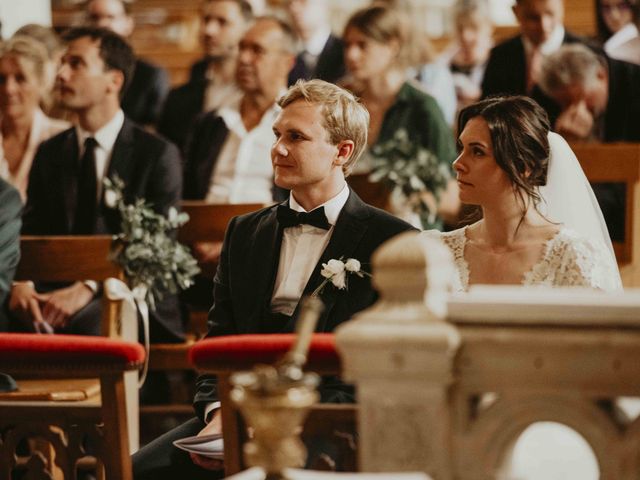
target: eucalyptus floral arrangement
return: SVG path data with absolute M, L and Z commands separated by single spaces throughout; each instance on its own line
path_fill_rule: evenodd
M 123 196 L 124 183 L 117 175 L 111 179 L 104 178 L 104 199 L 107 206 L 118 210 L 121 217 L 121 233 L 113 237 L 110 258 L 122 267 L 132 288 L 143 288 L 146 292 L 145 298 L 151 309 L 155 309 L 156 300 L 160 300 L 166 292 L 174 294 L 180 289 L 185 289 L 193 284 L 193 278 L 200 270 L 188 248 L 178 242 L 172 234 L 189 220 L 187 213 L 179 213 L 174 207 L 170 208 L 166 217 L 155 212 L 145 199 L 137 199 L 131 204 L 125 204 Z
M 357 275 L 358 277 L 371 276 L 369 273 L 362 270 L 360 261 L 351 257 L 344 262 L 342 257 L 339 259 L 331 259 L 326 263 L 322 264 L 321 274 L 324 278 L 323 282 L 312 292 L 311 296 L 316 297 L 320 295 L 326 285 L 330 282 L 337 288 L 341 290 L 348 288 L 348 275 Z
M 371 148 L 372 160 L 372 172 L 369 178 L 371 182 L 382 182 L 390 189 L 392 195 L 401 194 L 409 203 L 413 211 L 419 215 L 425 228 L 436 221 L 436 211 L 432 211 L 434 207 L 427 202 L 424 193 L 431 192 L 437 204 L 451 177 L 451 173 L 448 164 L 439 161 L 435 154 L 418 143 L 410 139 L 406 129 L 398 129 L 392 138 Z

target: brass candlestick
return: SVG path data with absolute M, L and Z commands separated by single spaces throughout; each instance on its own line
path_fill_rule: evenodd
M 284 474 L 284 468 L 303 467 L 306 459 L 306 449 L 299 437 L 302 424 L 309 409 L 319 398 L 316 388 L 320 381 L 319 376 L 313 373 L 304 373 L 301 368 L 306 362 L 308 349 L 317 320 L 323 309 L 323 303 L 316 297 L 308 297 L 303 300 L 300 317 L 296 329 L 296 342 L 282 360 L 274 366 L 259 365 L 249 372 L 240 372 L 230 377 L 234 387 L 231 393 L 231 398 L 241 411 L 246 422 L 253 432 L 252 439 L 244 445 L 244 457 L 247 465 L 262 467 L 266 473 L 266 480 L 282 480 L 287 478 Z

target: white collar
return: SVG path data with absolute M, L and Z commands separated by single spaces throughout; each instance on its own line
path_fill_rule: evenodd
M 314 33 L 309 40 L 303 43 L 304 50 L 310 54 L 315 56 L 319 56 L 323 50 L 331 34 L 331 30 L 329 26 L 325 25 Z
M 341 211 L 348 199 L 350 191 L 346 181 L 341 191 L 335 196 L 321 205 L 313 209 L 314 210 L 323 206 L 328 222 L 334 226 Z M 289 205 L 291 209 L 300 212 L 307 212 L 295 199 L 291 191 L 289 198 Z
M 244 125 L 240 112 L 240 105 L 243 97 L 241 97 L 230 105 L 222 107 L 218 110 L 218 116 L 221 117 L 228 129 L 233 132 L 241 138 L 244 138 L 248 133 Z M 254 129 L 262 129 L 265 122 L 268 122 L 268 129 L 270 130 L 276 115 L 280 112 L 281 108 L 274 100 L 274 102 L 269 109 L 266 110 L 259 123 Z M 287 90 L 282 90 L 276 97 L 276 99 L 281 97 Z
M 540 50 L 543 55 L 549 55 L 553 53 L 559 49 L 562 45 L 564 40 L 565 34 L 565 30 L 562 24 L 558 24 L 552 33 L 548 40 L 539 46 Z M 533 44 L 529 41 L 526 37 L 522 36 L 525 51 L 528 56 L 534 48 Z
M 629 23 L 609 38 L 604 44 L 604 49 L 608 54 L 612 54 L 615 49 L 621 45 L 634 38 L 639 36 L 639 32 L 637 27 L 633 23 Z
M 92 133 L 82 129 L 78 124 L 76 127 L 76 131 L 79 143 L 80 149 L 82 149 L 85 141 L 88 137 L 93 137 L 96 141 L 99 147 L 109 152 L 112 150 L 118 135 L 124 123 L 125 117 L 122 109 L 119 109 L 111 120 L 94 133 Z

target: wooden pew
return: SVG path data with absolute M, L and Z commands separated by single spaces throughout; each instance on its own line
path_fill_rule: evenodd
M 197 242 L 223 242 L 227 225 L 233 217 L 262 208 L 263 204 L 212 204 L 201 201 L 183 201 L 181 205 L 182 211 L 189 214 L 190 220 L 178 231 L 178 239 L 189 246 Z M 189 327 L 186 342 L 177 344 L 152 344 L 149 359 L 149 370 L 190 370 L 191 366 L 187 357 L 188 351 L 195 341 L 202 337 L 206 332 L 207 311 L 190 311 Z
M 239 411 L 231 400 L 232 383 L 231 376 L 236 372 L 250 370 L 257 364 L 273 364 L 284 356 L 294 342 L 295 334 L 284 334 L 266 335 L 254 334 L 228 336 L 206 339 L 194 346 L 190 353 L 190 359 L 196 369 L 217 375 L 218 396 L 221 402 L 225 455 L 224 459 L 226 476 L 236 473 L 247 467 L 242 457 L 242 448 L 248 437 L 245 424 Z M 302 434 L 303 439 L 331 438 L 333 443 L 342 447 L 338 449 L 341 458 L 337 459 L 345 470 L 356 471 L 356 462 L 355 439 L 349 435 L 355 431 L 357 406 L 353 404 L 316 404 L 311 409 L 305 422 Z M 305 370 L 314 372 L 320 375 L 339 375 L 341 371 L 341 361 L 335 349 L 335 339 L 332 333 L 313 334 Z M 330 462 L 322 465 L 312 465 L 312 468 L 325 470 L 333 468 Z
M 89 279 L 97 281 L 103 281 L 111 277 L 120 279 L 124 279 L 122 270 L 115 264 L 108 259 L 111 242 L 111 236 L 105 235 L 97 236 L 21 236 L 20 242 L 21 258 L 16 271 L 15 280 L 26 280 L 46 282 L 70 282 Z M 118 336 L 117 320 L 118 310 L 118 305 L 104 299 L 103 309 L 102 330 L 104 336 L 113 337 Z
M 571 145 L 589 181 L 593 183 L 602 182 L 613 182 L 626 183 L 626 192 L 625 237 L 623 242 L 614 242 L 614 248 L 625 287 L 640 286 L 640 144 L 628 143 L 597 144 L 593 143 L 575 143 Z
M 110 278 L 124 279 L 123 271 L 108 258 L 112 237 L 108 235 L 96 236 L 22 236 L 20 240 L 21 258 L 14 278 L 19 281 L 50 282 L 70 282 L 90 279 L 101 282 Z M 37 392 L 36 398 L 44 396 L 48 387 L 50 397 L 70 394 L 77 397 L 86 396 L 91 407 L 100 409 L 100 402 L 90 394 L 96 391 L 97 382 L 79 382 L 71 389 L 69 380 L 52 380 L 47 383 L 47 388 L 42 387 L 42 382 L 39 378 L 31 380 L 27 379 L 19 381 L 19 386 L 24 390 Z M 127 449 L 137 450 L 139 443 L 137 371 L 131 371 L 124 374 L 129 436 L 126 443 Z M 118 339 L 122 336 L 120 317 L 122 305 L 120 301 L 111 301 L 104 295 L 102 299 L 102 336 Z M 56 408 L 65 408 L 64 402 L 42 402 L 44 408 L 54 413 Z M 74 411 L 81 411 L 87 407 L 78 402 Z M 126 340 L 137 342 L 137 328 L 133 328 L 135 337 Z M 78 377 L 80 374 L 69 369 L 69 377 Z
M 0 430 L 2 434 L 0 445 L 0 478 L 55 478 L 76 479 L 78 465 L 86 463 L 87 456 L 96 457 L 104 467 L 107 479 L 131 480 L 132 476 L 125 393 L 126 376 L 128 372 L 136 372 L 143 362 L 145 353 L 143 347 L 137 343 L 99 337 L 87 337 L 71 335 L 44 335 L 0 333 L 0 371 L 15 375 L 36 375 L 39 383 L 54 382 L 69 384 L 95 379 L 99 384 L 99 394 L 88 399 L 76 401 L 54 401 L 14 398 L 24 393 L 20 391 L 2 395 L 0 402 Z M 38 443 L 35 452 L 17 454 L 25 438 Z M 92 451 L 89 455 L 85 450 L 85 436 L 89 439 Z M 93 463 L 99 478 L 104 478 L 99 464 Z M 14 469 L 21 470 L 24 475 L 17 477 L 12 476 Z M 42 453 L 51 453 L 48 459 Z

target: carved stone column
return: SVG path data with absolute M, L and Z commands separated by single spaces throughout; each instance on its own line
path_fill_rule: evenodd
M 437 241 L 413 232 L 399 235 L 380 248 L 373 258 L 373 281 L 380 294 L 380 301 L 337 330 L 337 347 L 343 358 L 343 376 L 356 384 L 360 411 L 358 421 L 360 435 L 359 446 L 360 470 L 370 472 L 397 471 L 424 471 L 439 480 L 452 478 L 451 442 L 451 411 L 449 387 L 453 380 L 453 360 L 460 343 L 460 337 L 455 327 L 443 321 L 446 310 L 446 295 L 453 273 L 453 261 L 447 248 Z

